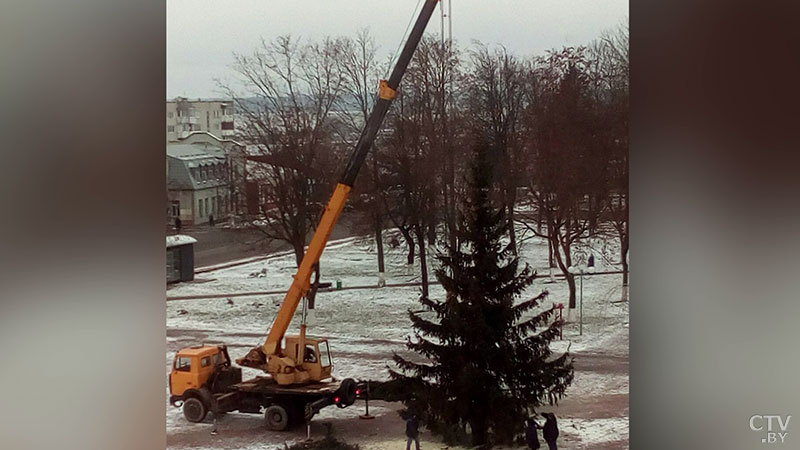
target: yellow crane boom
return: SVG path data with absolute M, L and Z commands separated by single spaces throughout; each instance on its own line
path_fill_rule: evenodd
M 431 16 L 439 0 L 426 0 L 388 80 L 381 80 L 377 99 L 343 174 L 328 203 L 291 285 L 282 303 L 277 316 L 262 347 L 253 349 L 244 358 L 237 360 L 238 364 L 262 369 L 273 375 L 280 384 L 291 384 L 318 381 L 320 376 L 331 376 L 329 371 L 310 375 L 303 368 L 305 345 L 305 324 L 301 324 L 301 333 L 296 343 L 297 348 L 286 352 L 281 347 L 281 343 L 293 317 L 302 299 L 307 296 L 311 288 L 311 277 L 344 207 L 358 172 L 366 157 L 383 122 L 390 105 L 396 96 L 396 91 Z

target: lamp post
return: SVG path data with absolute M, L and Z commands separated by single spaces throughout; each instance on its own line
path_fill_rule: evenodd
M 589 260 L 589 265 L 588 267 L 582 264 L 578 266 L 569 266 L 568 269 L 569 272 L 574 275 L 579 275 L 580 283 L 579 310 L 579 335 L 582 336 L 582 327 L 583 323 L 582 319 L 583 277 L 586 272 L 593 273 L 594 271 L 594 260 L 592 256 Z

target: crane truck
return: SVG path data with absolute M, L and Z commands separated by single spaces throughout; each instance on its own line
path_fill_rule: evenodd
M 338 381 L 332 375 L 333 362 L 327 340 L 312 338 L 306 334 L 305 303 L 299 335 L 284 335 L 302 299 L 313 299 L 319 284 L 317 278 L 313 284 L 310 277 L 316 270 L 323 251 L 343 209 L 356 177 L 371 147 L 392 102 L 396 97 L 399 84 L 415 51 L 432 14 L 439 0 L 425 0 L 423 5 L 388 80 L 380 80 L 377 98 L 347 165 L 324 211 L 306 252 L 263 345 L 252 349 L 243 357 L 236 360 L 238 365 L 263 370 L 267 374 L 242 382 L 242 369 L 232 363 L 226 346 L 195 346 L 178 350 L 169 378 L 170 404 L 183 408 L 184 417 L 191 422 L 202 422 L 210 411 L 215 414 L 233 411 L 260 414 L 263 408 L 267 428 L 277 431 L 285 430 L 292 425 L 308 421 L 323 408 L 334 404 L 343 408 L 353 404 L 364 388 L 351 378 Z

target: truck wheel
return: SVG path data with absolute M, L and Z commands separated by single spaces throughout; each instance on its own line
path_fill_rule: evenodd
M 265 416 L 265 422 L 268 429 L 275 431 L 283 431 L 288 427 L 289 417 L 285 408 L 279 405 L 272 405 L 266 409 Z
M 191 422 L 195 423 L 202 422 L 205 418 L 208 412 L 206 407 L 204 403 L 199 399 L 195 397 L 190 397 L 184 401 L 183 408 L 183 413 L 186 419 Z
M 353 404 L 356 400 L 357 395 L 356 392 L 356 382 L 352 378 L 348 378 L 343 380 L 338 391 L 341 398 L 341 404 L 344 406 L 349 406 Z

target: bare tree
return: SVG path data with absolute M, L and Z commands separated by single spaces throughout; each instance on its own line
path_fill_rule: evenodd
M 368 30 L 364 29 L 357 34 L 355 39 L 346 38 L 342 40 L 343 48 L 341 63 L 341 70 L 344 77 L 344 95 L 342 99 L 340 113 L 342 125 L 340 129 L 341 141 L 349 147 L 355 145 L 374 103 L 381 72 L 386 68 L 376 60 L 378 48 Z M 364 169 L 366 173 L 363 182 L 356 186 L 352 203 L 355 210 L 359 211 L 374 234 L 377 251 L 379 285 L 385 284 L 385 262 L 383 242 L 383 230 L 386 213 L 379 196 L 378 163 L 380 156 L 380 145 L 374 145 Z
M 604 32 L 599 40 L 594 41 L 590 47 L 595 92 L 604 106 L 606 138 L 611 150 L 609 177 L 609 193 L 607 204 L 609 220 L 620 242 L 620 258 L 623 275 L 623 282 L 621 300 L 625 301 L 628 297 L 628 263 L 627 256 L 629 248 L 629 175 L 628 152 L 629 102 L 629 34 L 627 25 L 622 25 L 614 30 Z
M 294 248 L 297 264 L 302 260 L 307 237 L 314 228 L 331 188 L 329 167 L 336 166 L 332 139 L 334 132 L 330 112 L 342 92 L 343 78 L 340 72 L 341 42 L 331 39 L 303 45 L 289 36 L 281 36 L 271 42 L 262 41 L 261 46 L 250 55 L 235 54 L 234 69 L 239 76 L 242 87 L 241 93 L 232 86 L 222 86 L 234 100 L 241 119 L 238 129 L 239 139 L 248 146 L 248 160 L 252 163 L 248 173 L 249 180 L 257 182 L 261 196 L 262 219 L 255 224 L 271 238 L 288 242 Z
M 522 143 L 523 133 L 522 120 L 525 97 L 525 87 L 522 63 L 502 47 L 493 50 L 485 45 L 480 44 L 471 53 L 472 66 L 468 76 L 468 103 L 473 137 L 475 141 L 485 140 L 489 144 L 497 172 L 496 177 L 500 182 L 503 198 L 502 204 L 509 222 L 509 236 L 514 254 L 517 254 L 516 232 L 514 227 L 517 192 L 522 173 L 522 161 L 524 149 Z
M 419 104 L 412 106 L 406 105 L 406 95 L 411 90 L 407 88 L 400 94 L 398 111 L 391 116 L 393 134 L 387 138 L 385 143 L 387 158 L 382 161 L 381 196 L 389 218 L 400 231 L 408 245 L 408 265 L 413 263 L 415 252 L 419 256 L 423 297 L 428 295 L 428 274 L 426 244 L 430 227 L 434 226 L 436 195 L 436 186 L 429 182 L 435 175 L 430 149 L 430 143 L 422 132 L 424 108 Z
M 587 65 L 584 49 L 567 48 L 560 52 L 553 52 L 538 61 L 536 69 L 531 75 L 530 86 L 537 92 L 526 114 L 527 125 L 533 139 L 528 142 L 531 157 L 527 193 L 544 223 L 544 230 L 530 225 L 536 221 L 530 216 L 524 223 L 531 232 L 548 239 L 555 262 L 567 280 L 570 289 L 569 308 L 576 308 L 575 276 L 567 269 L 574 264 L 572 252 L 573 246 L 578 240 L 588 237 L 599 214 L 599 208 L 590 207 L 592 196 L 600 196 L 606 184 L 608 150 L 597 136 L 603 125 L 597 115 L 597 106 L 588 89 Z
M 386 141 L 390 154 L 386 159 L 387 187 L 384 192 L 394 194 L 393 222 L 398 225 L 410 246 L 413 239 L 417 245 L 422 283 L 422 295 L 428 297 L 428 246 L 435 247 L 438 225 L 444 221 L 446 231 L 451 239 L 455 239 L 455 158 L 452 148 L 457 141 L 451 137 L 453 129 L 449 128 L 447 119 L 448 85 L 452 84 L 457 70 L 458 58 L 450 43 L 429 36 L 421 41 L 410 64 L 402 86 L 399 101 L 390 116 L 391 134 Z

